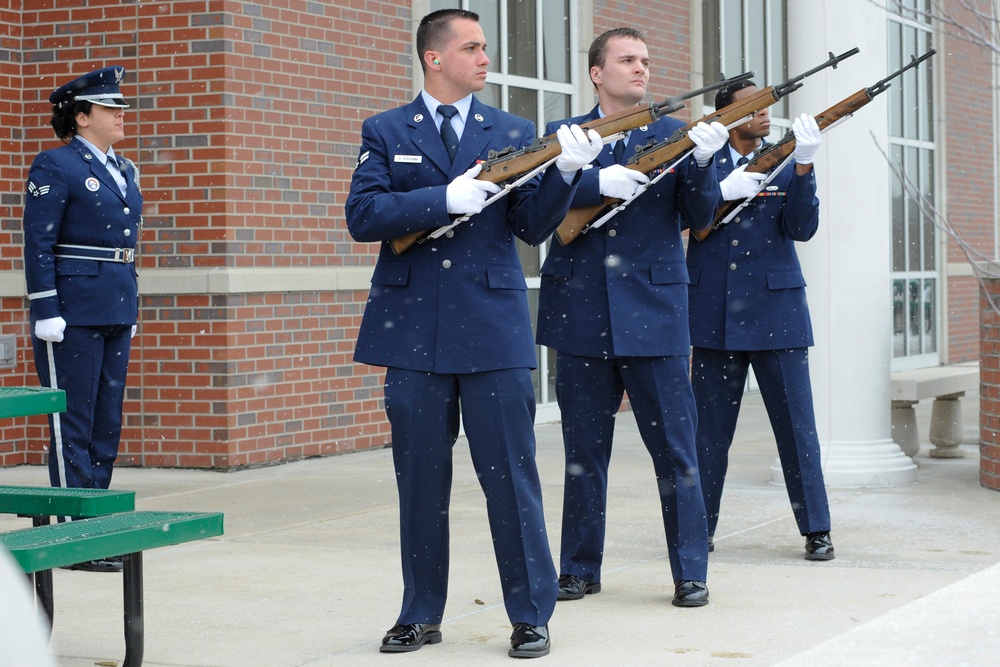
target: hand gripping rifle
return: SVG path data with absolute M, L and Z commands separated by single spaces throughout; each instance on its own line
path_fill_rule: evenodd
M 857 110 L 871 102 L 873 98 L 890 87 L 888 82 L 933 56 L 937 52 L 932 49 L 920 57 L 912 56 L 909 63 L 873 85 L 862 89 L 814 117 L 822 133 L 850 118 Z M 757 192 L 764 188 L 790 161 L 795 147 L 795 138 L 792 132 L 788 131 L 781 140 L 768 146 L 753 157 L 746 166 L 746 171 L 750 172 L 765 173 L 773 170 L 767 178 L 761 182 Z M 707 237 L 713 230 L 733 219 L 737 214 L 753 201 L 755 196 L 741 200 L 725 201 L 716 212 L 715 224 L 710 228 L 698 231 L 692 230 L 692 236 L 700 241 Z
M 512 147 L 499 151 L 490 151 L 476 179 L 503 185 L 501 190 L 487 199 L 484 205 L 488 205 L 529 180 L 556 161 L 561 151 L 556 134 L 551 134 L 516 152 Z M 676 112 L 685 107 L 683 101 L 752 77 L 753 71 L 728 79 L 723 79 L 711 85 L 677 96 L 670 97 L 659 103 L 654 102 L 581 124 L 583 130 L 595 129 L 606 144 L 624 137 L 627 132 L 655 121 L 665 115 Z M 414 245 L 442 235 L 459 224 L 468 220 L 472 216 L 466 215 L 458 218 L 448 225 L 432 230 L 423 230 L 388 241 L 391 248 L 398 256 Z
M 636 155 L 627 162 L 626 167 L 647 174 L 658 170 L 658 175 L 626 201 L 603 196 L 601 205 L 571 209 L 556 231 L 556 238 L 564 245 L 568 245 L 582 233 L 601 226 L 609 219 L 629 205 L 634 199 L 687 158 L 694 148 L 694 144 L 687 133 L 700 122 L 720 122 L 729 129 L 744 123 L 761 110 L 773 104 L 802 86 L 802 80 L 829 67 L 836 69 L 838 63 L 859 52 L 858 47 L 837 56 L 831 52 L 827 61 L 816 67 L 775 86 L 770 86 L 676 130 L 669 138 L 660 142 L 653 142 L 636 148 Z

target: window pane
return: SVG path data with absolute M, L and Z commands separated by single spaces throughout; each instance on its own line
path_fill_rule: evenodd
M 480 15 L 479 23 L 485 35 L 487 53 L 491 60 L 490 69 L 497 72 L 501 71 L 501 55 L 500 51 L 502 46 L 499 19 L 500 14 L 497 0 L 469 0 L 468 9 Z M 457 6 L 456 2 L 453 6 Z
M 937 318 L 936 309 L 936 280 L 931 278 L 924 281 L 924 288 L 922 308 L 923 320 L 923 353 L 934 352 L 937 348 L 936 323 Z
M 544 104 L 543 115 L 544 123 L 565 119 L 571 116 L 570 105 L 571 100 L 570 96 L 556 93 L 546 92 L 544 95 Z M 544 130 L 544 124 L 541 128 L 537 128 L 540 135 Z
M 921 221 L 918 207 L 907 198 L 904 202 L 907 232 L 907 263 L 906 270 L 917 271 L 922 267 L 921 258 L 921 241 L 920 225 Z M 918 182 L 919 175 L 918 170 L 917 149 L 908 146 L 904 152 L 904 162 L 903 167 L 904 171 L 913 181 Z
M 917 108 L 918 100 L 917 94 L 920 88 L 918 80 L 919 73 L 911 69 L 902 75 L 899 86 L 902 92 L 903 136 L 912 139 L 918 138 Z M 916 54 L 917 49 L 915 31 L 911 29 L 905 29 L 903 35 L 903 42 L 902 63 L 909 62 L 910 56 Z
M 900 280 L 894 280 L 892 284 L 893 337 L 893 357 L 901 357 L 905 355 L 906 327 L 904 285 L 904 281 Z
M 508 105 L 506 110 L 514 114 L 530 120 L 536 122 L 538 113 L 537 108 L 537 99 L 538 91 L 510 86 L 508 89 Z
M 902 85 L 893 85 L 888 89 L 889 129 L 890 136 L 901 137 L 903 132 L 902 121 Z M 902 66 L 902 48 L 901 25 L 890 21 L 888 31 L 888 49 L 889 71 L 894 71 Z
M 765 0 L 748 0 L 746 18 L 746 35 L 748 35 L 744 61 L 746 70 L 753 70 L 761 74 L 764 78 L 770 77 L 771 72 L 768 72 L 765 51 L 766 47 L 765 8 Z M 733 74 L 737 74 L 744 70 L 733 71 Z
M 724 59 L 722 72 L 731 76 L 747 70 L 743 65 L 744 61 L 743 26 L 742 4 L 738 2 L 723 2 L 721 8 L 721 36 L 722 50 Z M 712 73 L 712 80 L 717 79 L 718 73 Z
M 508 65 L 507 72 L 511 74 L 529 77 L 538 77 L 536 46 L 536 9 L 534 0 L 507 0 Z M 532 114 L 529 118 L 534 118 L 536 114 Z
M 921 305 L 921 280 L 914 279 L 909 281 L 908 289 L 909 293 L 908 305 L 909 337 L 907 347 L 907 354 L 917 354 L 921 353 L 920 336 L 922 328 L 920 319 Z
M 545 80 L 570 83 L 570 62 L 569 23 L 570 9 L 568 0 L 543 0 L 542 6 L 544 67 L 542 76 Z
M 718 79 L 719 74 L 724 71 L 721 61 L 721 48 L 720 44 L 721 28 L 721 23 L 718 0 L 702 0 L 703 30 L 703 76 L 706 84 Z M 714 93 L 707 93 L 702 100 L 707 108 L 713 108 L 714 102 Z
M 919 81 L 917 88 L 919 111 L 921 120 L 918 135 L 921 140 L 928 141 L 934 141 L 933 126 L 934 119 L 933 92 L 933 58 L 921 64 L 917 69 L 917 77 Z M 920 56 L 931 48 L 931 33 L 923 33 L 919 50 L 914 55 Z
M 767 12 L 768 31 L 767 60 L 769 69 L 767 81 L 758 80 L 758 84 L 771 85 L 788 79 L 787 62 L 785 56 L 787 29 L 787 25 L 784 0 L 769 0 Z M 786 95 L 771 108 L 771 117 L 788 118 L 788 99 Z
M 905 255 L 906 242 L 903 222 L 905 218 L 905 198 L 902 184 L 895 173 L 890 173 L 892 228 L 892 270 L 898 272 L 906 270 Z M 897 167 L 901 167 L 902 161 L 902 148 L 898 145 L 893 145 L 891 151 L 892 164 Z
M 487 83 L 483 91 L 476 94 L 476 97 L 485 104 L 500 108 L 501 106 L 501 86 L 496 84 L 491 84 Z
M 930 213 L 922 215 L 923 236 L 922 240 L 924 259 L 922 269 L 926 271 L 936 271 L 936 250 L 934 221 Z M 932 159 L 932 154 L 926 150 L 920 150 L 919 180 L 920 186 L 920 195 L 928 205 L 934 202 Z

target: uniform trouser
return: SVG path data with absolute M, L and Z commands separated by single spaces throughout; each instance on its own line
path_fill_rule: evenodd
M 48 461 L 51 485 L 57 487 L 90 488 L 109 488 L 113 463 L 117 459 L 122 423 L 122 412 L 131 342 L 131 324 L 95 327 L 67 326 L 61 343 L 49 343 L 32 336 L 36 371 L 42 386 L 63 389 L 66 393 L 67 411 L 49 415 L 50 445 Z
M 694 442 L 697 419 L 686 356 L 603 359 L 557 354 L 557 398 L 561 413 L 566 462 L 561 542 L 560 574 L 578 576 L 591 583 L 600 582 L 605 539 L 608 474 L 615 418 L 626 390 L 644 443 L 653 460 L 673 580 L 707 580 L 707 526 Z
M 728 465 L 728 453 L 732 444 L 749 366 L 753 368 L 775 437 L 787 492 L 800 534 L 830 531 L 830 512 L 823 478 L 821 452 L 816 428 L 808 366 L 808 348 L 759 351 L 722 351 L 695 347 L 693 351 L 692 380 L 699 416 L 697 443 L 702 488 L 708 513 L 709 533 L 714 535 L 718 520 L 722 493 Z
M 445 375 L 388 368 L 385 383 L 386 412 L 391 426 L 392 448 L 400 505 L 400 537 L 404 594 L 398 624 L 440 623 L 444 614 L 449 572 L 449 504 L 451 491 L 453 446 L 458 436 L 459 405 L 474 468 L 486 498 L 486 506 L 505 605 L 511 623 L 546 625 L 556 605 L 557 581 L 544 522 L 540 484 L 535 459 L 534 419 L 535 401 L 529 369 L 510 369 L 459 375 Z

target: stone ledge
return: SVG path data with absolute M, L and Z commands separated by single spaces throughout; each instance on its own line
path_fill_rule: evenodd
M 276 292 L 368 291 L 374 267 L 298 268 L 238 268 L 216 267 L 201 269 L 143 269 L 140 274 L 139 289 L 140 296 L 190 294 L 236 294 Z M 0 297 L 27 297 L 23 273 L 17 272 L 0 275 Z

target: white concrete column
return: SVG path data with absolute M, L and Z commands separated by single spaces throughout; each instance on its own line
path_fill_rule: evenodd
M 916 483 L 916 466 L 892 440 L 890 423 L 891 389 L 890 381 L 891 335 L 890 270 L 891 236 L 889 167 L 876 145 L 887 151 L 887 95 L 878 96 L 850 119 L 826 133 L 815 163 L 821 209 L 820 229 L 813 239 L 797 247 L 804 271 L 816 342 L 810 353 L 810 368 L 826 484 L 830 487 L 861 487 Z M 792 117 L 803 112 L 815 115 L 888 75 L 886 44 L 886 13 L 868 0 L 842 0 L 836 3 L 788 2 L 788 70 L 795 75 L 824 61 L 830 52 L 839 54 L 857 46 L 861 52 L 833 68 L 809 77 L 789 98 Z M 779 461 L 771 467 L 772 482 L 783 484 Z

